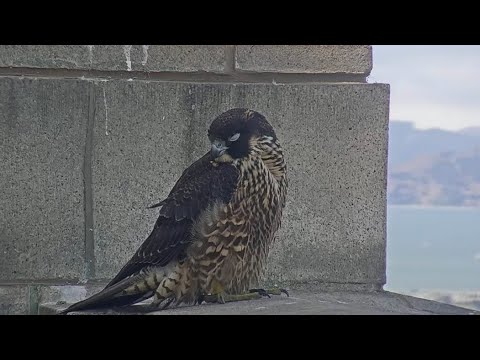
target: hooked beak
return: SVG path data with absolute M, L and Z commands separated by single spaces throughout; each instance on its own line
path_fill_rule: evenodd
M 228 148 L 225 143 L 224 141 L 217 139 L 213 141 L 211 147 L 211 153 L 213 158 L 217 158 L 223 155 Z

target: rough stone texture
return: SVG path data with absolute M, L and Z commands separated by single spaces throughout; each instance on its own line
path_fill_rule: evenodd
M 0 67 L 16 67 L 39 68 L 57 68 L 80 69 L 85 69 L 89 67 L 90 63 L 90 54 L 88 46 L 82 45 L 0 45 Z
M 28 290 L 28 286 L 10 285 L 6 285 L 4 286 L 0 285 L 0 315 L 25 315 L 29 313 L 28 298 L 29 294 Z
M 46 286 L 46 285 L 38 287 L 38 304 L 49 303 L 57 303 L 60 305 L 67 303 L 72 303 L 80 301 L 86 298 L 91 296 L 100 291 L 105 287 L 105 284 L 101 285 L 56 285 Z
M 0 67 L 28 67 L 26 68 L 101 70 L 113 71 L 118 70 L 129 71 L 133 70 L 150 72 L 165 71 L 194 72 L 199 71 L 223 73 L 225 66 L 225 46 L 209 45 L 104 45 L 58 45 L 54 46 L 46 45 L 1 45 L 0 50 Z
M 145 209 L 147 205 L 164 198 L 184 168 L 208 149 L 207 128 L 215 116 L 232 107 L 250 107 L 263 113 L 275 127 L 285 149 L 289 174 L 289 195 L 282 228 L 270 259 L 268 280 L 282 283 L 315 281 L 381 285 L 385 283 L 385 225 L 386 149 L 388 114 L 388 86 L 380 84 L 294 85 L 273 85 L 183 84 L 116 81 L 98 85 L 94 159 L 94 198 L 97 277 L 108 278 L 115 274 L 150 232 L 158 211 Z M 103 89 L 106 95 L 108 121 L 105 115 Z
M 30 314 L 34 315 L 38 314 L 40 304 L 53 304 L 56 306 L 63 306 L 68 303 L 73 303 L 84 299 L 102 290 L 105 284 L 99 285 L 92 284 L 88 285 L 57 285 L 31 284 L 29 285 L 0 285 L 0 315 Z
M 86 69 L 114 71 L 120 71 L 118 70 L 127 71 L 132 70 L 132 61 L 136 54 L 139 50 L 139 46 L 125 45 L 90 45 L 88 48 L 91 61 Z
M 43 80 L 11 78 L 0 78 L 0 280 L 24 279 L 75 278 L 81 277 L 83 273 L 84 231 L 82 166 L 88 114 L 88 83 L 74 80 Z
M 195 72 L 199 71 L 220 73 L 224 71 L 225 65 L 225 47 L 221 46 L 207 45 L 203 46 L 199 45 L 184 45 L 180 46 L 164 45 L 95 45 L 92 49 L 92 63 L 90 68 L 98 70 L 113 70 L 159 72 L 167 71 L 178 72 Z
M 147 71 L 153 72 L 162 71 L 196 72 L 196 71 L 209 72 L 215 72 L 219 73 L 224 72 L 225 66 L 225 46 L 209 45 L 185 45 L 181 46 L 175 45 L 142 45 L 136 53 L 135 61 L 133 67 L 134 70 Z
M 194 104 L 189 84 L 184 84 L 116 81 L 99 84 L 96 89 L 96 117 L 95 121 L 93 166 L 95 255 L 97 263 L 96 273 L 98 278 L 108 278 L 114 275 L 124 264 L 150 232 L 158 215 L 158 209 L 147 209 L 147 207 L 163 199 L 168 193 L 189 163 L 189 155 L 192 144 L 190 126 Z
M 341 73 L 369 75 L 372 68 L 372 46 L 362 45 L 298 45 L 294 46 L 288 45 L 238 45 L 236 48 L 236 70 L 259 72 L 311 73 Z
M 480 315 L 479 311 L 472 310 L 436 302 L 388 292 L 378 291 L 380 292 L 340 292 L 318 293 L 307 292 L 291 293 L 290 297 L 282 296 L 273 296 L 269 299 L 262 299 L 222 304 L 203 304 L 199 306 L 182 306 L 177 308 L 148 313 L 148 315 L 403 315 Z M 140 315 L 143 305 L 114 310 L 113 309 L 78 312 L 70 313 L 70 315 L 108 315 L 127 314 Z M 40 308 L 40 314 L 55 314 L 67 307 L 67 305 L 44 304 Z

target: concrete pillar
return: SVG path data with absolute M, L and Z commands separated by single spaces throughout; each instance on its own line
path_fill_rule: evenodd
M 248 107 L 263 113 L 274 126 L 285 150 L 289 174 L 289 195 L 283 225 L 270 258 L 266 281 L 293 287 L 325 286 L 346 289 L 380 289 L 385 282 L 386 174 L 389 89 L 386 84 L 367 84 L 366 79 L 372 69 L 372 50 L 370 46 L 156 46 L 121 46 L 0 46 L 0 305 L 0 313 L 34 313 L 41 302 L 62 300 L 73 301 L 83 298 L 116 273 L 149 233 L 157 216 L 157 211 L 146 207 L 165 196 L 186 167 L 208 148 L 206 129 L 215 116 L 232 107 Z

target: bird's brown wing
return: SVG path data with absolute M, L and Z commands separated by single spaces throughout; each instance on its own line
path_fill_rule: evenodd
M 173 259 L 183 256 L 188 245 L 191 241 L 191 230 L 196 219 L 210 206 L 219 201 L 228 203 L 236 189 L 239 175 L 238 170 L 230 164 L 224 164 L 212 165 L 209 152 L 186 169 L 171 191 L 167 198 L 153 207 L 161 206 L 158 218 L 151 233 L 129 261 L 106 287 L 107 288 L 126 278 L 137 274 L 143 270 L 152 266 L 165 266 Z

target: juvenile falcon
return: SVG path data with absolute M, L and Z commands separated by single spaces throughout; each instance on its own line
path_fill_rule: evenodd
M 225 112 L 214 119 L 208 131 L 211 148 L 207 153 L 185 170 L 166 199 L 151 207 L 160 207 L 159 216 L 151 233 L 129 261 L 101 292 L 83 301 L 73 304 L 63 312 L 130 305 L 154 296 L 152 306 L 156 308 L 166 308 L 173 302 L 177 305 L 181 303 L 193 304 L 212 297 L 221 302 L 237 300 L 248 297 L 252 286 L 257 286 L 265 268 L 267 256 L 274 240 L 274 236 L 280 225 L 287 189 L 286 166 L 281 146 L 273 128 L 262 114 L 251 110 L 235 108 Z

